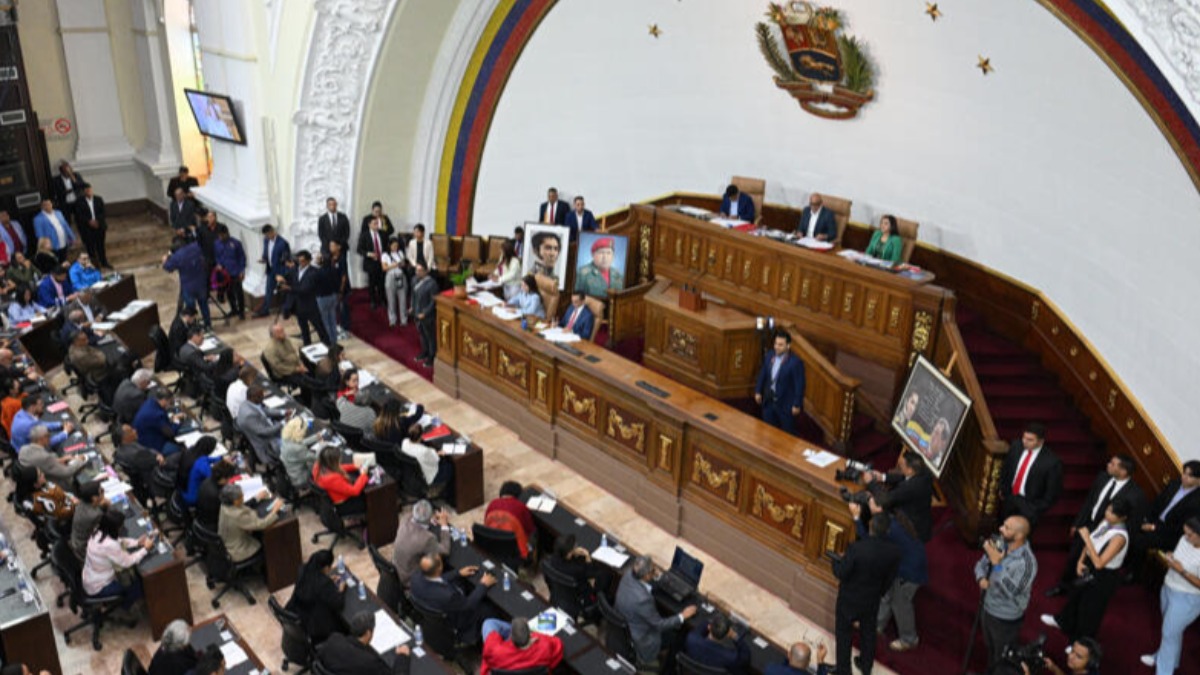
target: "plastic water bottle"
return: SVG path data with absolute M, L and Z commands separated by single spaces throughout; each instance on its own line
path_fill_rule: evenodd
M 358 597 L 360 601 L 366 601 L 366 590 L 365 585 L 360 578 L 358 581 Z
M 609 544 L 608 542 L 607 533 L 602 533 L 600 544 L 600 548 L 607 548 Z
M 18 578 L 18 587 L 23 602 L 27 604 L 33 601 L 33 595 L 23 574 Z
M 339 576 L 345 575 L 346 571 L 343 555 L 339 555 L 337 559 L 337 569 Z
M 511 589 L 511 576 L 506 569 L 503 576 L 503 589 L 507 594 Z
M 419 647 L 423 644 L 423 633 L 420 624 L 416 624 L 413 637 L 416 646 Z

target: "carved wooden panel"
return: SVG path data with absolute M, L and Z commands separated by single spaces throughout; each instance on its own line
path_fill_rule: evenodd
M 738 501 L 742 470 L 715 456 L 702 446 L 695 446 L 692 454 L 689 481 L 707 492 L 732 505 L 736 506 Z
M 561 388 L 559 398 L 560 403 L 559 407 L 560 411 L 573 419 L 594 429 L 598 429 L 598 411 L 599 405 L 596 394 L 581 386 L 577 383 L 564 378 L 561 383 Z
M 501 380 L 511 385 L 525 395 L 529 393 L 529 377 L 530 363 L 528 357 L 500 346 L 497 350 L 497 374 Z
M 610 403 L 607 410 L 604 434 L 620 445 L 641 455 L 646 455 L 647 439 L 649 433 L 649 425 L 646 419 L 623 408 Z
M 666 339 L 666 350 L 668 354 L 685 361 L 698 362 L 699 356 L 698 340 L 697 336 L 682 328 L 667 323 L 665 327 L 667 332 Z
M 438 333 L 437 338 L 439 355 L 443 356 L 443 360 L 449 360 L 453 362 L 454 358 L 453 321 L 453 316 L 438 318 Z
M 809 509 L 809 500 L 801 499 L 767 484 L 756 480 L 751 499 L 750 514 L 768 526 L 783 533 L 799 542 L 804 542 L 806 535 L 805 530 Z
M 461 333 L 460 358 L 471 362 L 489 371 L 492 369 L 492 347 L 490 339 L 480 333 L 464 328 Z

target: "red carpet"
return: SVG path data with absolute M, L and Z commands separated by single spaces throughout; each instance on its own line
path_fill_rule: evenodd
M 1040 567 L 1021 639 L 1030 641 L 1045 631 L 1048 651 L 1062 665 L 1066 639 L 1060 632 L 1041 626 L 1038 615 L 1058 611 L 1065 600 L 1042 595 L 1057 580 L 1065 563 L 1068 526 L 1081 506 L 1091 482 L 1106 460 L 1101 442 L 1089 432 L 1087 420 L 1075 410 L 1070 399 L 1032 353 L 988 331 L 979 317 L 959 306 L 960 327 L 1002 439 L 1016 439 L 1024 423 L 1034 418 L 1048 425 L 1047 443 L 1062 459 L 1066 468 L 1063 496 L 1035 532 L 1032 544 Z M 916 595 L 920 647 L 907 653 L 892 653 L 885 644 L 895 637 L 892 628 L 877 646 L 877 660 L 903 675 L 959 674 L 978 600 L 978 590 L 971 571 L 982 553 L 962 541 L 946 508 L 935 510 L 936 532 L 927 549 L 931 582 Z M 1139 655 L 1156 651 L 1161 625 L 1157 594 L 1138 584 L 1121 588 L 1108 608 L 1099 638 L 1104 650 L 1103 673 L 1153 673 L 1138 661 Z M 372 312 L 362 290 L 352 295 L 352 333 L 431 380 L 433 371 L 412 364 L 420 346 L 415 326 L 388 328 L 385 307 Z M 890 435 L 875 431 L 869 418 L 859 415 L 849 454 L 883 469 L 893 466 L 900 444 Z M 1187 633 L 1179 674 L 1200 673 L 1200 629 L 1194 624 Z M 644 343 L 640 336 L 614 346 L 614 352 L 639 363 Z M 970 670 L 983 671 L 986 660 L 982 638 L 978 636 Z M 806 419 L 800 426 L 799 435 L 820 444 L 820 430 Z M 726 402 L 754 416 L 758 408 L 750 399 Z

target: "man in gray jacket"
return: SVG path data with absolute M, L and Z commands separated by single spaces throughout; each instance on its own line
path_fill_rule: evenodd
M 72 490 L 72 479 L 86 464 L 84 460 L 69 456 L 60 457 L 51 450 L 50 433 L 44 424 L 36 424 L 29 432 L 29 443 L 19 450 L 18 461 L 23 467 L 35 467 L 41 469 L 46 478 L 68 491 Z
M 1037 563 L 1027 539 L 1030 531 L 1030 522 L 1022 516 L 1009 516 L 998 529 L 1005 545 L 1001 546 L 991 538 L 984 545 L 984 554 L 975 567 L 975 577 L 984 593 L 982 611 L 982 631 L 988 651 L 988 673 L 995 667 L 1005 646 L 1017 642 L 1026 609 L 1029 603 L 1032 585 L 1037 573 Z
M 278 421 L 286 416 L 284 412 L 267 408 L 263 404 L 266 392 L 260 385 L 253 385 L 248 389 L 246 401 L 240 406 L 236 424 L 252 447 L 258 460 L 267 466 L 277 466 L 280 461 L 281 434 L 283 423 Z
M 614 608 L 628 623 L 639 666 L 652 666 L 658 662 L 658 656 L 662 646 L 664 633 L 679 628 L 688 619 L 696 614 L 697 608 L 693 605 L 687 606 L 678 614 L 667 617 L 659 615 L 652 594 L 653 564 L 647 556 L 639 556 L 634 559 L 631 570 L 620 580 Z
M 416 279 L 413 290 L 413 311 L 416 317 L 418 326 L 421 350 L 416 359 L 417 363 L 426 367 L 432 367 L 436 353 L 436 297 L 438 289 L 437 282 L 430 276 L 428 267 L 417 263 L 415 270 Z

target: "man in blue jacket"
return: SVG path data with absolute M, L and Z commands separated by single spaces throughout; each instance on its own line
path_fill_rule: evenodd
M 277 283 L 277 277 L 287 275 L 285 264 L 291 256 L 289 243 L 275 231 L 272 225 L 264 225 L 261 230 L 263 235 L 262 256 L 259 262 L 265 265 L 265 271 L 266 285 L 262 304 L 256 313 L 255 317 L 265 317 L 270 312 Z
M 244 248 L 239 240 L 231 237 L 227 225 L 219 225 L 218 230 L 218 238 L 214 245 L 216 267 L 229 274 L 229 284 L 226 292 L 229 300 L 231 312 L 241 319 L 245 318 L 245 305 L 244 294 L 242 285 L 244 280 L 247 263 Z
M 173 396 L 168 388 L 159 386 L 155 388 L 134 417 L 133 426 L 142 445 L 158 452 L 165 457 L 179 452 L 182 448 L 173 441 L 180 428 L 179 421 L 171 417 L 167 412 L 173 403 Z
M 774 337 L 773 350 L 764 361 L 762 368 L 757 379 L 755 390 L 755 401 L 761 405 L 763 420 L 768 423 L 789 433 L 795 434 L 795 415 L 800 414 L 803 408 L 806 383 L 804 363 L 790 351 L 791 337 L 786 331 L 778 331 Z
M 43 307 L 48 308 L 63 306 L 77 298 L 74 288 L 69 279 L 69 268 L 64 264 L 52 270 L 51 274 L 45 276 L 39 283 L 37 291 L 37 303 Z
M 572 293 L 571 304 L 560 321 L 560 327 L 573 332 L 584 340 L 590 340 L 594 329 L 594 316 L 585 303 L 585 295 L 583 291 L 577 290 Z
M 53 202 L 48 198 L 42 201 L 42 210 L 35 216 L 34 221 L 35 234 L 38 239 L 48 238 L 54 251 L 60 262 L 65 261 L 67 250 L 75 242 L 75 235 L 69 223 L 61 211 L 54 208 Z
M 837 240 L 837 226 L 835 216 L 831 210 L 823 208 L 823 199 L 820 194 L 814 193 L 810 196 L 808 207 L 803 208 L 797 230 L 800 235 L 822 241 L 832 243 Z
M 725 191 L 720 209 L 720 213 L 730 218 L 754 223 L 756 219 L 756 214 L 753 200 L 749 195 L 742 193 L 736 185 L 730 184 Z
M 198 242 L 187 243 L 179 236 L 172 241 L 171 253 L 163 257 L 163 269 L 168 272 L 179 272 L 181 302 L 186 307 L 198 307 L 206 330 L 211 330 L 212 326 L 207 300 L 208 268 L 201 246 Z
M 750 661 L 750 651 L 745 642 L 745 634 L 737 635 L 731 628 L 730 620 L 721 613 L 717 613 L 711 620 L 696 627 L 687 636 L 684 651 L 686 655 L 696 661 L 715 668 L 721 668 L 730 675 L 739 675 L 745 672 Z

